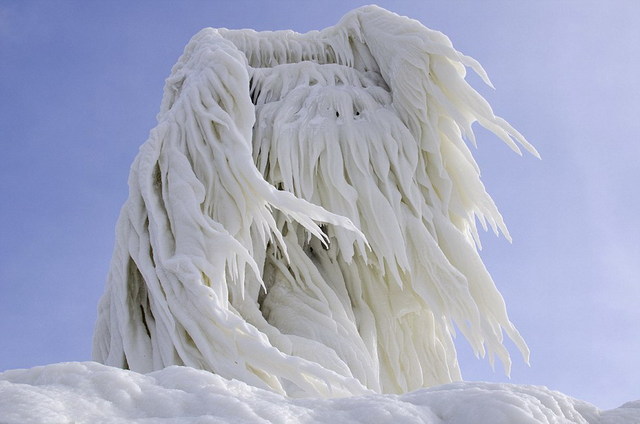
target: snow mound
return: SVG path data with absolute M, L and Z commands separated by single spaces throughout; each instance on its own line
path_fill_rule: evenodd
M 619 408 L 604 412 L 592 405 L 542 387 L 507 384 L 468 382 L 453 383 L 400 395 L 373 395 L 328 399 L 293 399 L 234 380 L 229 380 L 206 371 L 185 367 L 173 366 L 146 375 L 92 362 L 69 362 L 22 370 L 12 370 L 0 374 L 0 422 L 4 424 L 55 423 L 207 423 L 354 423 L 497 424 L 556 423 L 627 424 L 640 423 L 640 401 L 629 403 Z

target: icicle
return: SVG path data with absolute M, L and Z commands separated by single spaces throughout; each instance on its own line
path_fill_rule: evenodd
M 474 143 L 472 124 L 477 121 L 517 151 L 519 144 L 536 155 L 535 149 L 504 120 L 495 116 L 486 101 L 463 80 L 468 65 L 490 84 L 480 64 L 455 50 L 446 36 L 372 5 L 349 13 L 334 27 L 308 33 L 205 29 L 193 37 L 167 80 L 157 126 L 135 160 L 130 173 L 130 194 L 118 221 L 116 245 L 106 290 L 100 305 L 93 355 L 99 361 L 144 372 L 182 363 L 294 396 L 340 396 L 374 392 L 400 392 L 461 379 L 452 338 L 456 326 L 479 355 L 498 356 L 508 369 L 510 357 L 503 345 L 503 330 L 527 357 L 528 349 L 507 315 L 504 303 L 478 255 L 479 240 L 476 221 L 508 236 L 505 224 L 479 178 L 479 170 L 463 138 Z

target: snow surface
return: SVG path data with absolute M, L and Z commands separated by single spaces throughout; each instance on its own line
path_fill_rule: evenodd
M 57 423 L 138 423 L 206 424 L 223 423 L 341 423 L 508 424 L 548 423 L 640 424 L 640 400 L 609 411 L 601 411 L 592 405 L 542 387 L 491 383 L 459 382 L 399 395 L 369 395 L 332 399 L 293 399 L 234 380 L 228 380 L 206 371 L 185 367 L 173 366 L 145 375 L 92 362 L 55 364 L 24 370 L 12 370 L 0 374 L 0 424 Z
M 130 192 L 117 225 L 116 246 L 94 336 L 94 360 L 143 373 L 173 365 L 187 365 L 294 397 L 399 393 L 462 379 L 452 337 L 460 331 L 478 356 L 499 357 L 508 373 L 512 359 L 502 341 L 506 333 L 527 360 L 528 347 L 508 317 L 504 302 L 478 254 L 477 222 L 509 237 L 505 223 L 480 180 L 480 172 L 464 139 L 475 142 L 471 125 L 477 121 L 519 153 L 519 145 L 536 155 L 535 149 L 508 123 L 494 114 L 490 106 L 464 79 L 468 66 L 489 82 L 479 63 L 455 50 L 445 35 L 373 5 L 348 13 L 336 26 L 302 35 L 289 31 L 263 32 L 206 28 L 192 38 L 167 80 L 157 124 L 132 166 L 129 180 Z

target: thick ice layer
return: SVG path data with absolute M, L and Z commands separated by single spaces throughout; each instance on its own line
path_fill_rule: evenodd
M 7 424 L 128 422 L 189 424 L 194 423 L 370 423 L 379 422 L 437 424 L 527 424 L 532 423 L 631 424 L 640 422 L 640 401 L 627 403 L 622 407 L 608 411 L 601 411 L 589 404 L 542 387 L 487 383 L 456 383 L 400 395 L 373 395 L 336 399 L 293 399 L 237 381 L 228 380 L 208 372 L 185 367 L 171 367 L 145 375 L 89 362 L 56 364 L 25 370 L 16 370 L 0 373 L 0 422 Z
M 527 359 L 528 349 L 507 315 L 504 303 L 478 255 L 476 219 L 509 237 L 501 216 L 480 181 L 478 168 L 463 138 L 473 141 L 472 123 L 478 121 L 518 152 L 517 144 L 536 154 L 523 137 L 503 120 L 495 116 L 486 101 L 464 81 L 465 67 L 470 67 L 488 81 L 479 63 L 455 50 L 446 36 L 407 19 L 370 5 L 347 14 L 337 26 L 307 34 L 204 29 L 191 40 L 166 83 L 158 124 L 133 164 L 129 181 L 130 193 L 117 225 L 116 244 L 106 290 L 101 302 L 94 343 L 96 361 L 145 373 L 175 364 L 198 368 L 292 396 L 342 396 L 378 392 L 402 392 L 461 379 L 452 337 L 457 327 L 479 355 L 498 356 L 508 371 L 511 357 L 503 345 L 503 330 Z

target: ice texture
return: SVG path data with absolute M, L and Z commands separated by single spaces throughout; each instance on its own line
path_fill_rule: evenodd
M 206 28 L 193 37 L 166 82 L 158 123 L 133 163 L 129 179 L 130 192 L 117 224 L 116 244 L 104 296 L 101 301 L 94 340 L 95 361 L 144 373 L 175 365 L 194 367 L 293 397 L 318 396 L 326 397 L 403 392 L 462 379 L 452 338 L 456 331 L 462 333 L 478 356 L 498 357 L 509 373 L 511 358 L 502 341 L 505 332 L 528 361 L 528 348 L 506 313 L 504 302 L 478 254 L 477 223 L 509 236 L 501 215 L 482 184 L 479 169 L 464 139 L 475 143 L 471 126 L 476 120 L 519 153 L 519 145 L 536 155 L 535 149 L 503 119 L 496 117 L 488 104 L 464 79 L 467 66 L 489 82 L 479 63 L 455 50 L 446 35 L 372 5 L 348 13 L 336 26 L 302 35 L 291 31 L 262 32 Z
M 92 362 L 55 364 L 24 370 L 14 370 L 0 373 L 0 421 L 4 424 L 101 423 L 170 423 L 175 424 L 260 423 L 328 423 L 353 424 L 357 423 L 486 424 L 531 424 L 536 423 L 571 424 L 640 424 L 640 400 L 609 411 L 602 411 L 590 404 L 542 387 L 495 383 L 459 382 L 403 394 L 377 394 L 338 398 L 295 399 L 193 368 L 174 366 L 145 375 Z
M 93 348 L 96 362 L 71 362 L 0 373 L 0 422 L 4 424 L 62 423 L 314 423 L 526 424 L 531 423 L 640 424 L 640 400 L 608 411 L 541 386 L 454 381 L 461 379 L 452 338 L 458 328 L 478 355 L 497 356 L 509 370 L 510 356 L 503 344 L 503 331 L 528 358 L 528 348 L 508 317 L 503 300 L 478 255 L 477 222 L 509 237 L 499 212 L 480 181 L 478 168 L 465 141 L 475 143 L 471 126 L 477 120 L 519 153 L 519 145 L 537 156 L 535 149 L 505 121 L 495 116 L 486 101 L 463 80 L 468 66 L 489 82 L 478 62 L 456 51 L 443 33 L 370 5 L 347 14 L 337 26 L 305 34 L 205 28 L 193 38 L 167 80 L 158 123 L 131 167 L 129 198 L 122 209 L 106 291 L 100 303 Z

